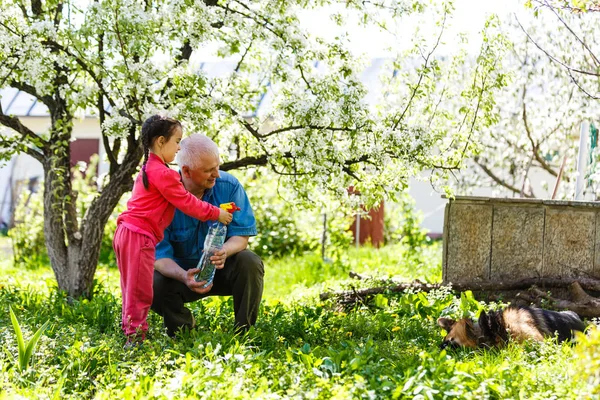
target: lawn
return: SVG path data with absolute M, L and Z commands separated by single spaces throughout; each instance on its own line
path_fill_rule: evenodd
M 378 295 L 368 303 L 342 309 L 334 300 L 322 302 L 317 295 L 321 292 L 373 285 L 373 281 L 358 281 L 347 278 L 350 270 L 366 275 L 408 280 L 417 279 L 436 281 L 441 279 L 441 246 L 435 244 L 414 251 L 401 244 L 378 249 L 347 249 L 336 262 L 324 263 L 314 254 L 266 261 L 265 294 L 257 325 L 244 336 L 236 336 L 233 331 L 232 302 L 230 298 L 209 298 L 191 305 L 200 327 L 173 340 L 166 336 L 156 315 L 151 313 L 149 339 L 141 348 L 125 351 L 119 327 L 120 305 L 117 269 L 101 266 L 97 273 L 97 284 L 93 299 L 69 302 L 56 290 L 51 270 L 45 264 L 34 268 L 14 267 L 8 259 L 0 263 L 0 398 L 220 398 L 224 399 L 337 398 L 539 398 L 599 398 L 600 336 L 596 330 L 575 345 L 558 345 L 552 342 L 511 345 L 501 350 L 448 352 L 438 350 L 443 333 L 434 322 L 441 314 L 456 316 L 473 313 L 490 305 L 479 303 L 468 293 L 456 297 L 448 289 L 435 292 Z M 18 341 L 9 316 L 9 304 L 14 310 L 26 340 L 48 320 L 50 324 L 41 337 L 27 367 L 20 371 L 18 360 Z

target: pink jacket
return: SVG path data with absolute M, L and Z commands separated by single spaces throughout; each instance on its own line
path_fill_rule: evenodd
M 120 214 L 117 220 L 117 225 L 122 223 L 130 230 L 147 235 L 155 239 L 155 244 L 161 241 L 164 236 L 164 230 L 172 221 L 176 208 L 188 215 L 201 221 L 218 220 L 220 213 L 219 208 L 206 202 L 200 200 L 186 190 L 182 183 L 179 173 L 169 168 L 157 155 L 150 153 L 145 169 L 149 184 L 147 190 L 144 186 L 141 171 L 137 176 L 133 189 L 132 196 L 127 203 L 127 210 Z

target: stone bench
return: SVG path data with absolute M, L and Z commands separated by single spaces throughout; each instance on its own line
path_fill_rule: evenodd
M 600 279 L 600 202 L 476 197 L 458 197 L 448 200 L 445 211 L 444 225 L 443 280 L 445 284 L 453 282 L 488 282 L 534 278 L 566 278 L 583 277 Z

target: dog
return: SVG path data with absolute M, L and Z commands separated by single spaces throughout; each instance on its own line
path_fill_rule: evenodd
M 466 347 L 470 348 L 487 347 L 501 347 L 507 343 L 509 339 L 520 343 L 527 340 L 543 341 L 545 337 L 557 336 L 558 342 L 574 339 L 574 331 L 584 331 L 586 327 L 577 314 L 571 311 L 564 311 L 558 312 L 528 307 L 510 306 L 503 310 L 486 313 L 482 310 L 477 323 L 468 318 L 464 318 L 457 321 L 446 318 L 439 318 L 437 322 L 447 333 L 441 345 L 441 349 Z

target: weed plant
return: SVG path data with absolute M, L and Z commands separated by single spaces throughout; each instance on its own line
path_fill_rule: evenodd
M 401 245 L 377 249 L 350 250 L 345 260 L 329 264 L 312 255 L 266 260 L 265 295 L 256 326 L 241 337 L 233 332 L 232 300 L 228 297 L 213 297 L 191 304 L 199 328 L 170 339 L 163 330 L 160 319 L 151 311 L 149 338 L 142 347 L 130 350 L 123 349 L 124 339 L 120 330 L 120 301 L 117 273 L 111 269 L 99 269 L 93 300 L 70 301 L 57 291 L 50 268 L 23 269 L 3 260 L 0 265 L 0 398 L 84 398 L 107 399 L 153 398 L 258 399 L 303 398 L 320 399 L 380 398 L 543 399 L 574 399 L 599 397 L 600 335 L 594 330 L 575 345 L 547 342 L 510 345 L 503 349 L 483 351 L 459 350 L 452 353 L 438 350 L 443 334 L 434 322 L 441 315 L 459 316 L 497 305 L 481 304 L 467 292 L 457 298 L 447 288 L 430 293 L 382 294 L 368 302 L 343 309 L 333 301 L 320 302 L 318 292 L 376 283 L 367 281 L 353 281 L 347 276 L 350 270 L 368 275 L 407 280 L 416 278 L 434 281 L 440 277 L 440 247 L 436 246 L 420 249 L 418 255 Z M 31 362 L 19 368 L 19 344 L 10 320 L 9 305 L 14 310 L 25 338 L 31 338 L 37 329 L 49 321 L 35 348 Z

